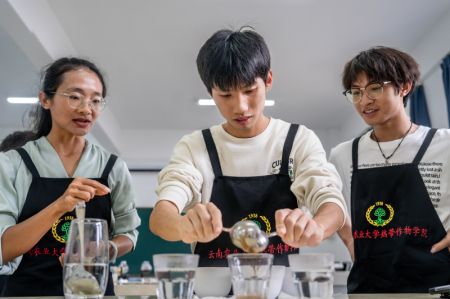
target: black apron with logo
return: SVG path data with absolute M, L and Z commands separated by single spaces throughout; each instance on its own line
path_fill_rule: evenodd
M 278 174 L 252 177 L 232 177 L 223 175 L 217 151 L 209 128 L 202 131 L 215 176 L 210 200 L 221 210 L 223 227 L 230 227 L 238 221 L 243 220 L 251 220 L 257 223 L 264 232 L 269 233 L 275 231 L 275 210 L 286 208 L 294 209 L 298 207 L 297 199 L 290 189 L 291 183 L 288 167 L 291 148 L 299 126 L 291 123 L 283 148 L 280 172 Z M 219 237 L 209 243 L 196 243 L 195 252 L 200 255 L 199 266 L 227 266 L 227 254 L 243 252 L 232 244 L 228 233 L 223 232 Z M 287 254 L 297 253 L 298 249 L 293 248 L 284 243 L 279 236 L 270 238 L 269 244 L 265 252 L 274 254 L 274 264 L 288 265 Z
M 69 233 L 68 228 L 71 220 L 76 217 L 74 211 L 63 215 L 30 251 L 25 253 L 16 271 L 8 277 L 1 296 L 13 297 L 20 296 L 64 296 L 63 287 L 63 270 L 58 258 L 64 251 L 67 238 Z M 27 152 L 22 148 L 17 150 L 21 156 L 26 166 L 32 175 L 32 180 L 18 223 L 26 220 L 44 209 L 62 195 L 74 178 L 51 178 L 41 177 Z M 98 218 L 106 220 L 110 228 L 111 222 L 111 201 L 110 194 L 102 196 L 95 196 L 90 202 L 86 203 L 86 218 Z M 101 177 L 95 180 L 107 186 L 108 176 L 118 156 L 111 155 Z M 104 295 L 114 295 L 114 291 L 111 273 L 109 273 L 107 289 Z
M 412 163 L 400 165 L 362 169 L 358 169 L 358 144 L 360 137 L 354 140 L 352 150 L 353 171 L 351 185 L 351 205 L 353 233 L 355 249 L 355 262 L 351 270 L 348 280 L 348 293 L 409 293 L 428 292 L 428 288 L 439 285 L 450 284 L 450 254 L 447 248 L 434 254 L 430 253 L 431 246 L 446 237 L 446 232 L 434 208 L 420 173 L 418 166 L 437 129 L 430 129 L 422 145 Z

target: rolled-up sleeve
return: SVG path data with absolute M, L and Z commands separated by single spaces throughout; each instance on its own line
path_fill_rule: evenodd
M 113 236 L 120 235 L 126 235 L 133 243 L 133 247 L 135 247 L 139 233 L 137 229 L 141 223 L 141 221 L 136 209 L 135 202 L 136 195 L 132 186 L 131 175 L 124 161 L 119 158 L 116 162 L 108 179 L 108 183 L 111 188 L 113 219 L 113 227 L 112 234 Z
M 20 204 L 18 199 L 18 195 L 14 184 L 17 174 L 17 170 L 10 159 L 10 157 L 3 153 L 0 153 L 0 237 L 2 237 L 4 232 L 10 227 L 16 225 L 19 213 Z M 0 241 L 0 274 L 12 274 L 17 268 L 22 258 L 21 256 L 7 263 L 3 263 L 2 256 L 3 249 Z
M 306 129 L 296 138 L 301 138 L 295 143 L 299 145 L 294 154 L 294 160 L 296 163 L 294 166 L 294 180 L 291 186 L 291 190 L 297 197 L 300 206 L 305 205 L 314 215 L 322 205 L 325 203 L 333 203 L 339 206 L 346 218 L 347 216 L 347 210 L 345 201 L 342 194 L 342 182 L 334 166 L 327 161 L 325 152 L 319 139 L 311 130 Z

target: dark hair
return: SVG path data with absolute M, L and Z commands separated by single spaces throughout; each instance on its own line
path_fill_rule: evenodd
M 16 149 L 21 147 L 29 141 L 37 139 L 36 138 L 36 134 L 32 131 L 27 131 L 29 130 L 25 131 L 16 131 L 10 134 L 3 139 L 0 145 L 0 150 L 1 152 L 5 152 L 9 150 Z
M 102 85 L 102 96 L 106 97 L 107 90 L 103 75 L 97 66 L 93 63 L 84 59 L 73 57 L 66 57 L 56 60 L 45 68 L 41 75 L 41 89 L 49 99 L 53 99 L 54 93 L 63 81 L 63 77 L 66 72 L 77 70 L 85 68 L 95 73 L 98 77 Z M 52 123 L 52 119 L 50 111 L 38 105 L 35 112 L 33 123 L 33 128 L 37 138 L 48 135 L 51 129 Z
M 219 30 L 210 37 L 201 48 L 197 57 L 197 67 L 200 76 L 210 95 L 213 87 L 217 87 L 223 90 L 235 89 L 244 86 L 252 85 L 259 76 L 266 82 L 268 74 L 270 70 L 270 55 L 269 50 L 263 38 L 250 27 L 244 27 L 237 31 L 227 30 Z
M 342 77 L 342 83 L 345 90 L 350 89 L 352 85 L 360 74 L 365 73 L 368 77 L 369 81 L 375 82 L 390 81 L 397 92 L 399 92 L 401 85 L 410 82 L 413 84 L 410 92 L 403 99 L 404 107 L 406 105 L 408 97 L 413 90 L 420 77 L 420 73 L 418 64 L 411 56 L 406 53 L 393 48 L 378 46 L 361 52 L 348 62 L 345 65 Z

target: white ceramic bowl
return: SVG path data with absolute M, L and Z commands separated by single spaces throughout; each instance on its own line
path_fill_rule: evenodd
M 231 270 L 227 267 L 198 267 L 196 271 L 194 283 L 194 290 L 197 296 L 201 298 L 204 297 L 226 297 L 229 293 L 231 289 Z
M 291 271 L 289 267 L 286 267 L 285 272 L 285 274 L 282 286 L 282 292 L 295 297 L 300 297 L 299 290 L 298 292 L 298 287 L 294 282 L 293 276 Z
M 282 287 L 285 275 L 285 271 L 286 267 L 285 266 L 273 265 L 271 270 L 271 274 L 269 284 L 269 289 L 267 293 L 267 298 L 269 299 L 273 299 L 277 297 L 280 294 Z

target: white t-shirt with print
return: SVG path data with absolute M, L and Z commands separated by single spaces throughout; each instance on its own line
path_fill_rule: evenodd
M 450 177 L 450 129 L 439 129 L 434 136 L 419 165 L 419 170 L 433 205 L 445 229 L 450 231 L 450 191 L 449 187 Z M 341 177 L 343 184 L 343 193 L 348 207 L 351 207 L 350 202 L 352 163 L 352 145 L 353 139 L 340 144 L 331 150 L 330 157 L 330 162 L 334 164 Z M 428 127 L 420 126 L 416 131 L 406 136 L 403 142 L 394 154 L 389 160 L 389 164 L 403 164 L 412 162 L 424 140 L 429 129 Z M 371 130 L 362 136 L 359 142 L 358 151 L 358 168 L 368 168 L 385 166 L 385 160 L 380 151 L 376 142 L 370 138 Z M 386 156 L 390 155 L 398 145 L 401 139 L 387 142 L 380 142 L 381 147 Z

